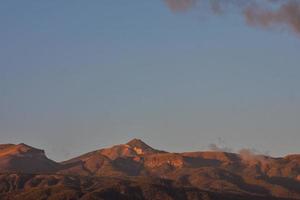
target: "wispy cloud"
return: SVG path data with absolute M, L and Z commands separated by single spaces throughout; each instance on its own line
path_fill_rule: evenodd
M 238 151 L 240 157 L 244 163 L 256 164 L 260 164 L 263 168 L 261 168 L 265 170 L 268 165 L 271 161 L 270 157 L 263 154 L 260 154 L 259 151 L 258 151 L 254 149 L 242 149 Z
M 227 146 L 224 140 L 220 137 L 218 137 L 217 139 L 217 143 L 218 144 L 214 143 L 209 144 L 208 148 L 212 151 L 221 152 L 233 152 L 233 149 Z
M 222 152 L 232 152 L 233 150 L 231 148 L 227 147 L 221 147 L 216 144 L 211 144 L 210 143 L 209 148 L 211 151 Z

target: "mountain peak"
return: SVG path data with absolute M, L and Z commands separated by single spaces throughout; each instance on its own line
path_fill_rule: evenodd
M 140 139 L 135 138 L 131 140 L 127 143 L 125 144 L 133 148 L 136 152 L 138 154 L 153 153 L 158 152 L 160 151 L 156 150 L 148 145 Z
M 18 148 L 31 149 L 37 149 L 24 143 L 18 143 L 20 144 L 16 144 L 15 147 Z
M 148 146 L 149 147 L 147 144 L 140 139 L 136 138 L 133 139 L 126 143 L 128 145 L 132 147 L 137 147 Z

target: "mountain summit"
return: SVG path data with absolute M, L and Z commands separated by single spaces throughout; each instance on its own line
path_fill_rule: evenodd
M 146 147 L 146 148 L 151 146 L 148 145 L 140 139 L 136 138 L 135 138 L 126 143 L 128 145 L 134 147 L 141 147 L 139 148 L 145 147 Z
M 135 138 L 131 140 L 127 143 L 125 144 L 127 145 L 134 149 L 135 152 L 139 155 L 153 153 L 155 153 L 162 152 L 151 147 L 141 140 L 136 138 Z

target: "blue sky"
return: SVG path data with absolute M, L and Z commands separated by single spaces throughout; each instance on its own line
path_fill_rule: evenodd
M 45 149 L 50 158 L 61 160 L 95 149 L 118 143 L 123 143 L 134 137 L 140 138 L 154 147 L 174 151 L 206 150 L 210 143 L 218 143 L 222 137 L 222 145 L 236 149 L 243 148 L 255 148 L 262 152 L 269 151 L 271 155 L 279 156 L 290 153 L 299 153 L 300 129 L 300 72 L 299 63 L 300 37 L 294 33 L 278 28 L 267 30 L 247 26 L 241 16 L 235 12 L 219 16 L 210 15 L 208 11 L 196 8 L 188 12 L 173 13 L 162 0 L 147 1 L 133 0 L 128 1 L 94 0 L 86 2 L 74 0 L 64 1 L 5 0 L 0 2 L 0 143 L 18 143 L 22 142 Z

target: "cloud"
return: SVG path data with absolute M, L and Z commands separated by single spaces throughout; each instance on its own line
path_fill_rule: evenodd
M 176 12 L 179 11 L 186 11 L 195 6 L 195 5 L 197 1 L 198 0 L 164 0 L 168 6 L 171 10 Z
M 300 1 L 296 1 L 292 0 L 286 2 L 282 4 L 278 8 L 274 10 L 270 9 L 262 8 L 256 5 L 248 7 L 244 10 L 244 14 L 247 24 L 254 26 L 259 26 L 264 28 L 268 28 L 274 26 L 282 26 L 287 27 L 296 33 L 300 35 Z
M 269 157 L 265 155 L 258 153 L 260 152 L 254 149 L 242 149 L 238 152 L 243 162 L 248 163 L 260 164 L 262 166 L 267 166 L 270 161 Z
M 164 0 L 166 4 L 172 11 L 177 12 L 186 12 L 192 8 L 195 8 L 197 4 L 205 5 L 209 5 L 208 8 L 213 14 L 223 14 L 232 12 L 236 7 L 240 14 L 244 18 L 247 25 L 252 26 L 264 28 L 278 27 L 291 30 L 300 36 L 300 0 Z M 205 6 L 200 6 L 205 8 Z
M 221 147 L 216 144 L 211 144 L 210 143 L 209 148 L 211 151 L 222 152 L 232 152 L 232 149 L 227 147 Z
M 233 149 L 229 147 L 228 148 L 224 140 L 220 137 L 218 137 L 217 140 L 217 144 L 213 143 L 211 145 L 210 143 L 208 147 L 211 151 L 222 152 L 233 152 Z

